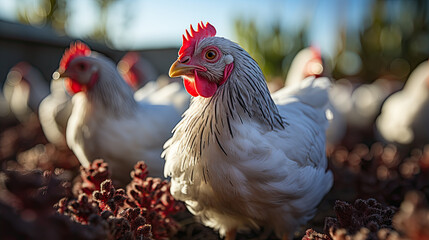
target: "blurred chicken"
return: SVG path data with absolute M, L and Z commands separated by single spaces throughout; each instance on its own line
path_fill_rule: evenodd
M 309 47 L 301 50 L 294 58 L 289 69 L 285 83 L 285 86 L 288 86 L 300 83 L 304 79 L 311 76 L 320 77 L 324 71 L 324 67 L 322 58 L 321 53 L 319 49 L 315 47 Z
M 170 77 L 182 76 L 188 93 L 194 97 L 188 110 L 184 113 L 183 118 L 175 128 L 173 137 L 166 142 L 163 155 L 166 160 L 165 175 L 171 177 L 171 191 L 174 197 L 185 202 L 189 210 L 200 218 L 204 224 L 220 231 L 221 235 L 226 234 L 226 239 L 234 239 L 236 230 L 251 227 L 264 226 L 273 229 L 278 236 L 291 239 L 296 230 L 314 216 L 318 204 L 331 187 L 333 180 L 332 173 L 327 170 L 327 162 L 325 154 L 325 133 L 328 123 L 325 114 L 330 80 L 326 78 L 309 78 L 289 88 L 281 89 L 271 96 L 261 70 L 255 61 L 238 45 L 224 38 L 214 36 L 216 31 L 213 25 L 200 23 L 196 32 L 193 28 L 183 36 L 183 44 L 179 51 L 179 58 L 170 68 Z
M 147 101 L 136 102 L 133 96 L 133 90 L 122 78 L 113 62 L 109 59 L 100 54 L 95 54 L 83 43 L 78 42 L 67 49 L 60 63 L 59 78 L 64 78 L 65 85 L 69 91 L 74 93 L 72 100 L 72 111 L 67 124 L 66 135 L 67 144 L 74 152 L 83 166 L 88 166 L 91 161 L 98 158 L 102 158 L 108 162 L 111 169 L 113 178 L 122 182 L 128 181 L 128 174 L 136 162 L 143 159 L 149 167 L 152 176 L 162 176 L 164 162 L 160 157 L 163 143 L 171 136 L 171 132 L 174 126 L 180 119 L 182 112 L 177 111 L 176 106 L 169 102 L 155 105 Z M 180 87 L 174 94 L 182 95 L 186 94 Z M 184 99 L 183 106 L 187 106 L 189 98 Z
M 330 102 L 339 114 L 339 118 L 343 118 L 347 127 L 346 132 L 341 144 L 351 147 L 358 143 L 370 141 L 374 138 L 374 128 L 375 120 L 379 114 L 382 105 L 386 98 L 401 87 L 401 83 L 396 80 L 388 78 L 380 78 L 369 84 L 362 84 L 358 85 L 353 83 L 347 79 L 343 79 L 337 80 L 330 92 Z
M 362 84 L 354 88 L 351 83 L 347 85 L 353 88 L 350 97 L 351 98 L 347 101 L 338 102 L 336 103 L 344 106 L 341 108 L 346 110 L 347 122 L 352 126 L 356 128 L 363 129 L 371 128 L 380 112 L 381 107 L 386 98 L 396 91 L 400 89 L 401 84 L 395 80 L 393 80 L 382 78 L 380 78 L 369 84 Z
M 298 52 L 298 53 L 294 58 L 289 69 L 287 77 L 285 81 L 285 86 L 292 86 L 300 83 L 306 78 L 311 76 L 318 77 L 331 75 L 328 72 L 321 55 L 320 49 L 312 46 L 312 47 L 305 48 Z M 329 113 L 328 111 L 330 123 L 326 133 L 328 147 L 333 146 L 339 143 L 342 139 L 345 134 L 346 130 L 346 122 L 344 118 L 341 114 L 333 105 L 330 100 L 328 104 Z M 331 99 L 334 91 L 335 92 L 334 88 L 330 88 L 329 93 Z
M 412 72 L 402 90 L 389 97 L 385 102 L 382 107 L 380 116 L 376 119 L 376 125 L 378 132 L 385 141 L 407 147 L 405 146 L 421 147 L 426 144 L 429 144 L 429 130 L 428 126 L 429 120 L 429 65 L 428 60 L 422 63 Z
M 51 92 L 41 103 L 39 107 L 39 119 L 44 133 L 49 142 L 54 143 L 58 148 L 63 148 L 67 147 L 66 142 L 65 135 L 67 123 L 71 113 L 72 107 L 71 97 L 66 91 L 63 80 L 51 80 L 51 84 L 50 86 Z M 59 77 L 57 76 L 53 76 L 54 79 Z
M 136 52 L 129 52 L 123 56 L 123 58 L 119 62 L 117 66 L 120 73 L 124 79 L 135 91 L 139 89 L 148 83 L 157 79 L 158 75 L 157 71 L 151 63 L 142 57 Z
M 55 144 L 58 147 L 66 147 L 65 133 L 68 120 L 70 116 L 72 107 L 71 96 L 67 91 L 62 80 L 53 80 L 51 83 L 51 94 L 42 101 L 39 108 L 39 117 L 45 135 L 50 142 Z M 120 60 L 117 66 L 118 69 L 125 81 L 135 90 L 143 91 L 153 93 L 161 88 L 159 83 L 155 80 L 157 76 L 156 70 L 154 68 L 148 61 L 139 56 L 139 54 L 135 52 L 129 52 Z M 58 78 L 58 76 L 54 76 L 54 78 Z
M 0 127 L 5 128 L 3 127 L 8 126 L 16 122 L 16 120 L 11 111 L 10 110 L 9 104 L 5 97 L 4 96 L 2 90 L 0 93 Z
M 30 116 L 37 112 L 40 103 L 49 93 L 49 86 L 39 71 L 26 62 L 20 62 L 9 70 L 6 81 L 3 87 L 3 94 L 9 105 L 11 111 L 20 122 L 24 122 L 28 120 Z

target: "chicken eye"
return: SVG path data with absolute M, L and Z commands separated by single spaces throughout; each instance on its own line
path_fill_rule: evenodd
M 216 58 L 217 56 L 217 52 L 213 50 L 208 50 L 205 54 L 205 58 L 209 60 L 212 60 Z

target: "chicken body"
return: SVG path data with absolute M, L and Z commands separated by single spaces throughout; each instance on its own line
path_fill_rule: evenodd
M 7 79 L 3 87 L 3 92 L 6 100 L 7 100 L 10 109 L 16 118 L 21 122 L 26 122 L 31 115 L 38 112 L 38 107 L 41 102 L 49 93 L 49 88 L 48 84 L 44 79 L 41 73 L 35 68 L 28 63 L 24 62 L 21 62 L 17 64 L 9 71 Z
M 429 131 L 427 127 L 429 120 L 429 64 L 427 60 L 418 66 L 412 73 L 403 88 L 403 89 L 391 95 L 385 102 L 382 107 L 381 112 L 376 121 L 376 126 L 379 134 L 380 134 L 384 141 L 406 147 L 422 147 L 427 144 L 429 144 Z
M 65 134 L 67 123 L 71 113 L 72 108 L 72 104 L 71 97 L 66 91 L 64 87 L 64 81 L 56 79 L 58 80 L 52 80 L 50 86 L 51 93 L 46 97 L 42 101 L 39 106 L 38 116 L 44 133 L 49 142 L 50 142 L 61 148 L 67 147 L 65 139 Z
M 98 158 L 102 158 L 110 164 L 113 178 L 124 182 L 129 180 L 129 173 L 137 161 L 145 161 L 152 176 L 162 176 L 164 162 L 160 156 L 163 144 L 171 135 L 172 129 L 179 120 L 181 114 L 173 104 L 168 103 L 155 105 L 149 102 L 137 102 L 134 98 L 132 89 L 121 77 L 114 64 L 111 60 L 103 56 L 79 56 L 70 61 L 70 65 L 61 73 L 61 77 L 68 77 L 70 81 L 81 86 L 82 90 L 76 93 L 72 99 L 72 111 L 67 124 L 66 135 L 67 144 L 74 152 L 83 166 L 88 166 L 90 162 Z M 187 94 L 182 90 L 177 90 L 174 94 L 183 95 Z M 186 105 L 186 99 L 183 104 Z
M 226 39 L 213 36 L 200 38 L 192 51 L 183 51 L 170 70 L 170 76 L 182 75 L 188 85 L 188 92 L 201 94 L 193 99 L 189 108 L 184 114 L 183 118 L 176 127 L 172 138 L 166 142 L 164 156 L 166 160 L 165 175 L 171 177 L 171 192 L 175 198 L 185 201 L 189 210 L 201 218 L 204 224 L 220 231 L 221 235 L 231 236 L 236 229 L 263 226 L 274 229 L 278 236 L 291 237 L 296 230 L 314 216 L 317 205 L 332 186 L 333 179 L 331 171 L 327 171 L 327 162 L 325 154 L 325 133 L 328 123 L 325 114 L 330 82 L 327 78 L 309 78 L 289 88 L 280 89 L 271 97 L 262 73 L 256 62 L 238 45 Z M 201 56 L 211 57 L 206 52 L 215 47 L 220 56 L 216 62 L 204 62 Z M 217 87 L 212 96 L 201 97 L 214 91 L 203 87 L 205 83 L 200 81 L 216 82 Z M 192 81 L 196 83 L 195 92 L 192 88 Z
M 309 47 L 301 50 L 294 58 L 289 69 L 287 77 L 285 81 L 285 86 L 292 86 L 299 83 L 308 77 L 312 76 L 317 77 L 325 76 L 329 76 L 330 74 L 324 64 L 321 53 L 319 49 L 315 47 Z M 330 88 L 329 93 L 330 100 L 328 104 L 330 124 L 326 132 L 327 141 L 328 149 L 330 146 L 334 146 L 340 142 L 345 134 L 346 130 L 346 122 L 344 118 L 338 110 L 334 107 L 333 103 L 333 99 L 335 99 L 334 92 L 337 88 L 336 84 Z
M 59 74 L 57 74 L 51 82 L 50 87 L 50 94 L 40 103 L 39 110 L 39 118 L 45 135 L 49 141 L 59 147 L 65 147 L 66 145 L 65 134 L 67 123 L 71 113 L 72 105 L 71 96 L 67 91 L 63 79 L 57 79 Z M 128 52 L 118 63 L 117 68 L 126 83 L 134 90 L 141 90 L 145 88 L 150 89 L 155 89 L 155 87 L 145 86 L 148 82 L 148 85 L 154 85 L 157 74 L 152 65 L 146 60 L 140 57 L 137 52 Z M 136 100 L 140 97 L 135 96 Z M 164 102 L 168 102 L 167 98 Z M 147 92 L 149 90 L 143 90 Z

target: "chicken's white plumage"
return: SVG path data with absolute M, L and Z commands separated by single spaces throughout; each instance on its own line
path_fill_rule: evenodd
M 321 79 L 307 79 L 292 89 L 286 89 L 276 92 L 273 96 L 286 123 L 285 129 L 277 131 L 267 131 L 266 127 L 250 119 L 242 119 L 243 123 L 238 119 L 231 122 L 234 135 L 233 139 L 228 135 L 221 135 L 219 141 L 227 154 L 216 143 L 208 144 L 195 166 L 183 167 L 183 161 L 187 153 L 180 150 L 185 133 L 176 131 L 174 137 L 167 144 L 165 174 L 172 176 L 171 193 L 177 198 L 186 202 L 193 213 L 202 217 L 207 225 L 219 230 L 224 234 L 226 230 L 234 227 L 257 226 L 262 224 L 273 227 L 277 232 L 286 232 L 291 233 L 314 216 L 317 205 L 332 185 L 333 179 L 331 172 L 326 171 L 327 163 L 325 155 L 325 132 L 328 122 L 325 116 L 326 90 L 329 80 L 324 78 Z M 192 104 L 184 117 L 195 114 Z
M 67 93 L 62 80 L 57 79 L 51 81 L 50 86 L 51 93 L 46 97 L 42 101 L 39 106 L 39 119 L 44 133 L 49 142 L 53 143 L 58 147 L 66 147 L 65 134 L 68 120 L 71 113 L 72 105 L 71 96 Z
M 66 130 L 66 138 L 67 144 L 73 151 L 83 166 L 87 167 L 91 161 L 101 158 L 108 162 L 112 174 L 112 178 L 123 183 L 128 182 L 130 172 L 138 161 L 144 161 L 148 165 L 150 176 L 163 177 L 164 160 L 160 157 L 163 144 L 171 135 L 172 130 L 180 119 L 182 113 L 179 109 L 184 109 L 188 104 L 189 98 L 183 88 L 179 89 L 168 85 L 158 90 L 169 92 L 171 98 L 185 96 L 181 108 L 177 107 L 175 103 L 162 98 L 166 96 L 153 97 L 149 100 L 135 101 L 134 93 L 130 86 L 122 79 L 113 61 L 101 55 L 77 55 L 70 60 L 65 69 L 61 71 L 61 76 L 73 84 L 83 86 L 72 98 L 72 108 Z M 71 49 L 72 54 L 79 53 L 79 49 Z M 72 85 L 72 89 L 79 89 Z M 82 47 L 79 44 L 76 48 Z
M 211 97 L 195 97 L 174 131 L 173 137 L 166 142 L 163 155 L 166 160 L 164 175 L 171 177 L 171 192 L 175 198 L 185 201 L 189 210 L 200 218 L 205 225 L 212 227 L 229 236 L 236 229 L 263 226 L 274 229 L 279 236 L 292 236 L 299 226 L 311 219 L 316 212 L 316 207 L 334 183 L 332 173 L 327 170 L 327 161 L 325 153 L 325 132 L 328 125 L 326 110 L 330 80 L 326 78 L 309 78 L 292 87 L 279 90 L 271 97 L 260 69 L 252 58 L 238 45 L 223 38 L 213 37 L 198 39 L 195 49 L 191 54 L 182 56 L 173 65 L 170 74 L 176 76 L 177 71 L 184 74 L 189 68 L 205 69 L 199 66 L 195 67 L 192 61 L 200 61 L 197 56 L 207 56 L 203 49 L 219 48 L 225 58 L 221 58 L 216 62 L 217 66 L 203 64 L 207 71 L 196 72 L 194 84 L 199 84 L 212 74 L 210 67 L 221 69 L 233 59 L 234 69 L 227 80 L 223 81 Z M 206 91 L 197 85 L 196 91 Z
M 376 126 L 379 133 L 382 137 L 384 141 L 404 146 L 421 147 L 429 143 L 429 132 L 427 126 L 429 119 L 429 64 L 427 60 L 418 66 L 412 73 L 401 91 L 399 91 L 390 96 L 385 102 L 382 107 L 381 112 L 376 121 Z
M 11 111 L 20 122 L 24 122 L 28 120 L 30 116 L 36 113 L 37 115 L 39 105 L 44 98 L 49 94 L 49 88 L 47 83 L 40 72 L 33 66 L 26 62 L 20 62 L 13 67 L 9 72 L 3 88 L 3 93 Z

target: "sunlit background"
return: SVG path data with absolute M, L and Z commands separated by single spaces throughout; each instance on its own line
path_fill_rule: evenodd
M 181 35 L 187 27 L 200 21 L 208 21 L 217 28 L 218 34 L 238 42 L 252 54 L 260 64 L 269 81 L 273 77 L 285 77 L 292 58 L 302 48 L 311 45 L 318 46 L 328 61 L 334 77 L 352 76 L 361 78 L 363 82 L 371 82 L 381 75 L 390 74 L 400 79 L 404 80 L 415 66 L 429 55 L 428 14 L 428 5 L 425 1 L 329 0 L 325 1 L 315 0 L 292 1 L 270 0 L 266 1 L 244 0 L 199 1 L 195 0 L 182 1 L 116 0 L 0 0 L 0 19 L 31 25 L 38 28 L 44 26 L 55 29 L 58 35 L 66 35 L 74 38 L 95 40 L 117 50 L 137 50 L 179 47 L 181 43 Z

